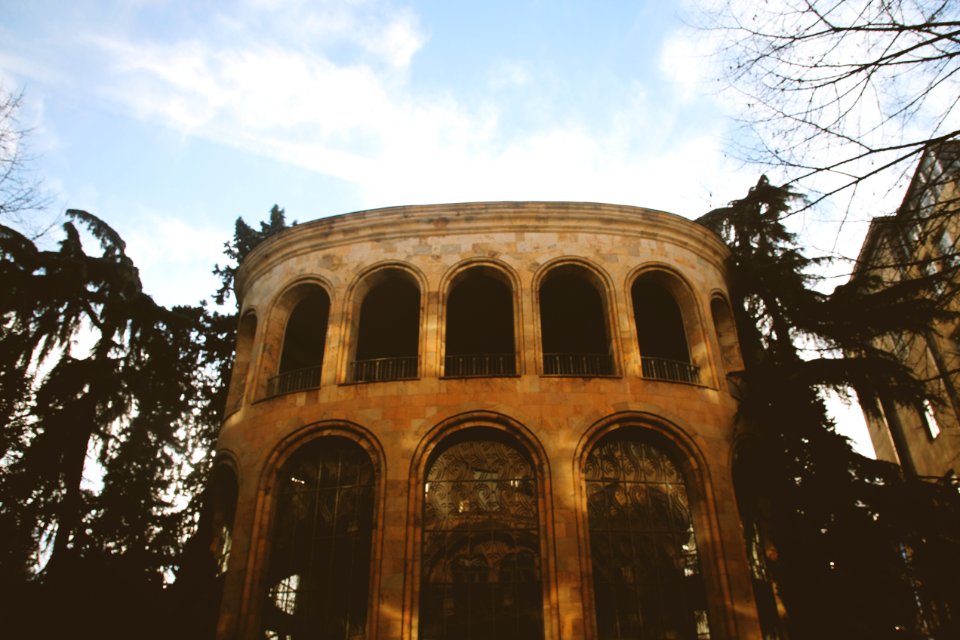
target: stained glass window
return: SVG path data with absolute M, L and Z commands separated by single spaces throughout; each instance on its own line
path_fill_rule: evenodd
M 279 640 L 359 640 L 365 637 L 369 594 L 371 541 L 373 522 L 374 469 L 369 457 L 359 445 L 345 438 L 327 437 L 311 442 L 295 453 L 282 468 L 277 488 L 276 513 L 272 532 L 262 624 L 262 637 Z
M 424 486 L 423 536 L 419 636 L 420 640 L 510 640 L 533 640 L 543 637 L 542 587 L 536 478 L 530 461 L 519 449 L 492 434 L 481 432 L 476 439 L 464 440 L 448 446 L 430 463 Z
M 585 470 L 591 555 L 598 636 L 601 640 L 652 639 L 705 639 L 710 637 L 703 584 L 695 536 L 684 479 L 671 458 L 662 449 L 634 433 L 608 435 L 594 447 L 587 460 Z

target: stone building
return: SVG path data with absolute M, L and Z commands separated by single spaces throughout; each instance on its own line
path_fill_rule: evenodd
M 727 374 L 743 368 L 724 281 L 725 246 L 711 231 L 675 215 L 636 207 L 564 202 L 494 202 L 385 208 L 326 218 L 296 226 L 263 242 L 246 258 L 235 279 L 241 314 L 227 416 L 219 436 L 215 481 L 223 590 L 219 638 L 464 639 L 761 638 L 753 583 L 732 483 L 733 427 L 737 405 L 728 388 Z
M 898 463 L 910 474 L 951 479 L 960 471 L 960 394 L 960 314 L 949 319 L 939 322 L 933 331 L 921 335 L 906 333 L 887 337 L 877 346 L 895 355 L 912 369 L 917 378 L 929 381 L 929 391 L 940 401 L 907 408 L 888 401 L 881 401 L 881 418 L 864 413 L 877 458 Z M 960 173 L 960 144 L 955 143 L 925 150 L 897 215 L 876 218 L 872 221 L 860 252 L 854 278 L 861 274 L 879 275 L 887 282 L 919 278 L 945 270 L 956 271 L 960 259 L 956 242 L 960 234 L 960 210 L 957 178 Z M 944 293 L 945 285 L 937 285 L 934 294 Z

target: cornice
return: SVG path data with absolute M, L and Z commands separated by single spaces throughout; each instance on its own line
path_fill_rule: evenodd
M 396 206 L 330 216 L 299 224 L 264 241 L 249 254 L 237 272 L 235 287 L 241 298 L 247 284 L 279 264 L 305 254 L 320 252 L 339 246 L 364 242 L 468 234 L 534 232 L 581 232 L 648 239 L 660 239 L 688 250 L 722 269 L 728 250 L 720 238 L 707 228 L 675 214 L 639 207 L 598 203 L 534 201 L 506 201 Z

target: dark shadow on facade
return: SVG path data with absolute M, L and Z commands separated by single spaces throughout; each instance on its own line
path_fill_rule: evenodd
M 699 382 L 699 369 L 692 365 L 684 325 L 684 319 L 677 301 L 668 289 L 658 281 L 663 274 L 655 272 L 638 276 L 631 289 L 631 294 L 643 375 L 647 378 L 695 383 Z
M 268 394 L 273 395 L 318 387 L 323 363 L 330 304 L 328 295 L 321 287 L 311 286 L 309 291 L 296 305 L 290 314 L 284 333 L 282 352 L 277 376 L 270 381 Z
M 614 374 L 613 356 L 608 327 L 608 315 L 602 292 L 602 285 L 591 271 L 576 265 L 561 265 L 548 272 L 539 288 L 540 316 L 544 375 L 593 376 Z
M 496 270 L 489 267 L 472 267 L 458 275 L 451 285 L 446 308 L 446 349 L 444 363 L 444 377 L 476 377 L 513 375 L 516 371 L 516 354 L 514 332 L 513 292 L 505 277 Z
M 418 374 L 417 362 L 418 358 L 420 318 L 420 291 L 416 284 L 401 270 L 391 269 L 379 274 L 379 279 L 367 292 L 360 307 L 360 312 L 355 359 L 351 367 L 350 379 L 354 382 L 367 382 L 416 378 Z

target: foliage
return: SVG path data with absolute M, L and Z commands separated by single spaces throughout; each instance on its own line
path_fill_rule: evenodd
M 221 278 L 221 286 L 215 294 L 215 302 L 222 305 L 233 289 L 236 272 L 245 257 L 258 245 L 266 239 L 289 226 L 296 226 L 296 221 L 286 224 L 285 211 L 276 204 L 270 209 L 268 221 L 260 223 L 260 229 L 256 230 L 239 217 L 235 222 L 235 228 L 233 240 L 225 243 L 225 255 L 233 262 L 223 267 L 217 265 L 213 272 Z
M 945 314 L 945 299 L 931 296 L 932 286 L 946 284 L 957 275 L 947 271 L 919 281 L 884 283 L 866 276 L 825 295 L 815 290 L 806 272 L 813 262 L 800 252 L 782 220 L 801 198 L 788 186 L 772 186 L 764 176 L 746 197 L 699 219 L 720 234 L 732 249 L 729 261 L 730 289 L 746 368 L 735 384 L 741 393 L 736 471 L 738 494 L 745 520 L 755 523 L 768 543 L 770 568 L 787 611 L 791 638 L 955 637 L 957 629 L 946 605 L 960 605 L 956 588 L 934 589 L 939 577 L 960 572 L 960 501 L 955 490 L 903 476 L 896 466 L 860 457 L 833 428 L 821 398 L 821 389 L 853 387 L 868 407 L 880 396 L 914 407 L 924 399 L 927 387 L 906 367 L 873 345 L 877 338 L 890 333 L 923 329 Z
M 83 211 L 69 209 L 59 248 L 44 250 L 13 228 L 0 225 L 0 278 L 6 290 L 0 301 L 0 425 L 0 590 L 18 595 L 0 606 L 7 630 L 53 637 L 61 620 L 76 623 L 102 614 L 110 620 L 95 622 L 102 636 L 182 636 L 190 629 L 208 628 L 217 602 L 199 609 L 196 600 L 216 583 L 207 530 L 198 534 L 217 432 L 222 418 L 232 359 L 237 317 L 200 306 L 164 308 L 143 291 L 138 272 L 118 234 L 98 217 Z M 282 209 L 274 206 L 270 221 L 257 233 L 240 220 L 227 255 L 239 259 L 270 234 L 285 227 Z M 44 617 L 44 602 L 65 602 L 76 617 Z M 87 253 L 81 237 L 86 233 L 99 243 L 99 252 Z M 227 288 L 237 267 L 217 268 Z M 156 623 L 165 610 L 177 612 L 164 624 Z M 178 584 L 165 590 L 173 571 Z

